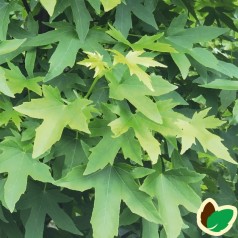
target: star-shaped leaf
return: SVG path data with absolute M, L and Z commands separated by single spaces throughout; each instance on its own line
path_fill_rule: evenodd
M 143 51 L 129 51 L 126 56 L 122 55 L 121 53 L 116 50 L 110 50 L 115 54 L 114 56 L 114 60 L 113 65 L 119 64 L 119 63 L 127 65 L 129 69 L 131 75 L 135 74 L 141 82 L 142 81 L 151 91 L 155 91 L 152 85 L 150 77 L 143 69 L 138 66 L 139 65 L 145 66 L 146 68 L 151 67 L 168 67 L 154 60 L 153 58 L 149 57 L 139 57 L 145 52 Z
M 129 169 L 122 165 L 118 165 L 114 166 L 108 166 L 104 169 L 102 171 L 85 176 L 83 174 L 85 167 L 81 166 L 76 167 L 65 177 L 55 182 L 56 185 L 71 189 L 71 190 L 84 191 L 93 187 L 95 188 L 95 196 L 94 207 L 91 221 L 93 228 L 93 236 L 98 238 L 113 237 L 118 234 L 119 218 L 120 204 L 122 199 L 125 202 L 132 212 L 137 214 L 154 223 L 159 223 L 160 219 L 157 211 L 152 202 L 150 197 L 138 189 L 138 185 L 134 180 Z
M 25 238 L 43 238 L 43 234 L 45 222 L 46 215 L 48 214 L 52 219 L 57 227 L 59 228 L 77 235 L 83 235 L 78 229 L 70 217 L 59 205 L 59 203 L 65 203 L 70 201 L 71 199 L 67 196 L 63 194 L 57 189 L 46 189 L 42 186 L 38 185 L 30 185 L 27 194 L 23 196 L 18 206 L 21 210 L 30 209 L 30 213 L 25 225 Z
M 88 59 L 85 59 L 77 63 L 78 64 L 83 65 L 90 68 L 91 69 L 95 69 L 95 72 L 94 77 L 98 77 L 97 76 L 101 77 L 105 72 L 108 67 L 107 63 L 103 62 L 103 56 L 97 52 L 94 53 L 90 52 L 84 52 L 88 55 Z
M 201 203 L 201 200 L 199 196 L 190 185 L 194 183 L 198 183 L 202 180 L 204 176 L 193 171 L 191 171 L 185 168 L 181 168 L 177 169 L 170 170 L 162 174 L 155 173 L 148 176 L 143 184 L 140 189 L 146 192 L 152 196 L 156 196 L 158 200 L 158 207 L 160 216 L 168 238 L 178 237 L 183 225 L 183 221 L 180 214 L 179 205 L 183 205 L 187 210 L 196 213 Z
M 30 175 L 33 179 L 47 183 L 53 180 L 49 171 L 49 167 L 42 163 L 37 160 L 32 159 L 31 152 L 31 144 L 28 142 L 20 142 L 20 136 L 16 134 L 15 137 L 6 137 L 4 141 L 0 143 L 0 149 L 2 152 L 0 155 L 0 173 L 8 173 L 7 179 L 4 188 L 4 199 L 7 206 L 12 213 L 16 203 L 19 199 L 21 195 L 25 192 L 27 184 L 27 179 Z
M 152 99 L 147 96 L 159 96 L 170 92 L 176 89 L 177 87 L 171 84 L 159 76 L 151 75 L 150 80 L 151 78 L 151 84 L 154 90 L 153 92 L 141 82 L 137 80 L 136 76 L 130 76 L 127 72 L 124 74 L 121 82 L 118 82 L 113 74 L 117 72 L 106 72 L 106 76 L 111 83 L 109 84 L 110 88 L 110 97 L 119 100 L 127 99 L 129 102 L 137 108 L 137 110 L 153 121 L 158 123 L 162 123 L 161 115 L 157 107 L 156 103 L 154 103 Z
M 161 153 L 160 148 L 160 143 L 154 137 L 152 133 L 151 129 L 148 125 L 147 120 L 148 119 L 144 118 L 138 114 L 139 113 L 135 114 L 130 113 L 130 111 L 129 106 L 125 103 L 121 103 L 119 107 L 111 107 L 114 112 L 119 115 L 120 115 L 120 117 L 109 123 L 109 125 L 116 138 L 120 138 L 122 134 L 123 134 L 128 131 L 129 128 L 133 128 L 135 135 L 140 143 L 141 147 L 147 152 L 150 158 L 153 163 L 156 163 L 158 159 L 158 155 Z
M 0 108 L 4 111 L 0 112 L 0 126 L 5 125 L 5 126 L 11 121 L 13 122 L 18 129 L 19 130 L 20 130 L 20 126 L 21 122 L 20 114 L 14 110 L 12 105 L 11 102 L 3 98 L 0 102 Z
M 38 118 L 44 120 L 42 124 L 36 129 L 36 135 L 34 143 L 33 152 L 33 157 L 35 158 L 41 155 L 49 149 L 50 149 L 53 144 L 59 140 L 62 134 L 64 127 L 68 126 L 72 129 L 87 133 L 91 133 L 88 128 L 88 123 L 92 116 L 91 112 L 98 112 L 93 106 L 88 105 L 92 103 L 90 100 L 79 98 L 71 102 L 66 105 L 63 101 L 57 88 L 54 88 L 50 86 L 43 86 L 43 90 L 44 98 L 36 99 L 31 100 L 31 102 L 26 102 L 21 105 L 13 108 L 18 112 L 22 113 L 34 118 Z
M 19 68 L 13 64 L 9 62 L 8 65 L 10 69 L 2 68 L 4 70 L 6 79 L 7 79 L 7 84 L 10 90 L 13 94 L 20 93 L 22 92 L 24 88 L 26 88 L 31 91 L 35 92 L 36 94 L 40 95 L 42 94 L 40 85 L 37 83 L 43 80 L 43 77 L 37 77 L 28 79 L 24 76 Z
M 229 153 L 227 148 L 221 143 L 222 139 L 218 136 L 208 131 L 207 129 L 220 127 L 224 122 L 212 116 L 205 117 L 210 109 L 206 109 L 198 113 L 197 112 L 193 115 L 192 119 L 182 120 L 184 119 L 178 119 L 175 123 L 178 127 L 178 132 L 177 136 L 182 138 L 182 148 L 181 152 L 182 154 L 190 148 L 194 144 L 196 139 L 200 142 L 204 150 L 208 150 L 218 157 L 235 164 L 238 163 L 232 159 Z

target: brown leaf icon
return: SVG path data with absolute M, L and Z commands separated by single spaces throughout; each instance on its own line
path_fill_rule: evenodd
M 215 212 L 215 208 L 214 205 L 210 202 L 208 202 L 204 207 L 204 208 L 201 214 L 201 222 L 206 228 L 207 226 L 207 220 L 210 215 L 214 212 Z

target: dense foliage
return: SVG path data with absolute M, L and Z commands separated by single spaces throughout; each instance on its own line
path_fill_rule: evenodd
M 209 197 L 214 198 L 219 205 L 228 204 L 237 206 L 237 164 L 238 102 L 236 93 L 238 89 L 237 46 L 237 0 L 62 0 L 0 0 L 0 177 L 0 238 L 71 238 L 78 237 L 111 238 L 115 237 L 130 238 L 189 238 L 207 237 L 196 225 L 196 213 L 202 201 Z M 237 221 L 225 237 L 237 237 L 238 225 Z

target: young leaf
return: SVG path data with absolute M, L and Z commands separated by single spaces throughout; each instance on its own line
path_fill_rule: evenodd
M 104 62 L 103 61 L 103 56 L 97 52 L 94 53 L 90 52 L 84 52 L 88 55 L 88 59 L 85 59 L 77 63 L 78 64 L 83 65 L 90 68 L 91 69 L 95 69 L 95 71 L 94 78 L 98 76 L 98 77 L 102 77 L 107 69 L 108 68 L 108 64 Z
M 83 166 L 77 166 L 67 176 L 55 182 L 56 185 L 68 188 L 72 190 L 83 191 L 95 187 L 95 196 L 94 207 L 91 221 L 93 228 L 93 236 L 98 238 L 113 237 L 118 234 L 119 218 L 120 204 L 122 199 L 125 202 L 132 212 L 137 214 L 152 222 L 158 223 L 160 220 L 158 213 L 151 200 L 144 192 L 139 191 L 138 186 L 133 179 L 128 170 L 120 166 L 108 166 L 101 171 L 87 176 L 83 176 L 84 168 Z M 104 229 L 106 225 L 107 229 Z
M 13 212 L 16 203 L 19 199 L 21 195 L 25 192 L 27 184 L 27 179 L 29 175 L 35 180 L 41 181 L 46 183 L 48 182 L 52 182 L 53 180 L 49 171 L 49 167 L 41 162 L 32 159 L 31 152 L 31 145 L 27 142 L 21 142 L 19 137 L 6 137 L 4 141 L 0 145 L 0 149 L 2 152 L 0 155 L 0 173 L 8 173 L 7 179 L 4 188 L 4 199 L 7 206 L 10 211 Z
M 178 237 L 184 224 L 180 214 L 179 205 L 182 205 L 189 211 L 196 213 L 201 204 L 201 200 L 197 193 L 194 190 L 191 185 L 195 183 L 200 183 L 204 176 L 193 171 L 189 171 L 188 169 L 182 168 L 180 169 L 176 169 L 170 170 L 162 174 L 155 173 L 148 176 L 143 184 L 140 188 L 141 190 L 146 192 L 152 196 L 156 196 L 158 202 L 159 214 L 166 232 L 167 238 L 171 238 Z M 180 175 L 187 176 L 184 178 Z M 177 222 L 170 222 L 175 221 Z
M 64 128 L 68 125 L 71 129 L 82 131 L 86 133 L 90 133 L 88 126 L 88 122 L 92 117 L 91 112 L 97 112 L 93 107 L 88 105 L 92 103 L 90 100 L 84 99 L 79 98 L 72 102 L 67 105 L 64 104 L 62 100 L 59 92 L 57 89 L 50 86 L 43 86 L 43 90 L 44 98 L 31 100 L 31 102 L 26 102 L 21 105 L 13 108 L 18 112 L 22 113 L 34 118 L 44 119 L 43 123 L 36 129 L 36 135 L 34 143 L 33 152 L 33 159 L 41 155 L 49 149 L 50 149 L 53 144 L 59 140 L 62 134 Z
M 207 129 L 212 128 L 216 128 L 225 123 L 218 119 L 213 116 L 205 117 L 210 109 L 207 109 L 193 115 L 192 119 L 188 120 L 178 119 L 175 123 L 181 131 L 178 133 L 178 137 L 182 137 L 182 146 L 181 155 L 195 143 L 195 138 L 200 142 L 204 150 L 208 150 L 218 157 L 232 163 L 237 164 L 237 162 L 231 158 L 230 154 L 228 153 L 228 149 L 221 143 L 222 139 L 218 136 L 208 131 Z
M 33 238 L 31 237 L 39 238 L 43 238 L 43 234 L 45 221 L 46 216 L 49 215 L 52 220 L 53 220 L 56 227 L 72 233 L 76 235 L 83 235 L 78 229 L 68 214 L 61 208 L 59 204 L 65 203 L 70 201 L 71 199 L 67 196 L 63 194 L 58 190 L 54 189 L 45 189 L 38 185 L 30 186 L 30 189 L 27 194 L 23 196 L 23 198 L 20 202 L 19 206 L 21 210 L 30 209 L 30 213 L 25 225 L 25 238 Z
M 45 0 L 40 0 L 40 2 L 45 9 L 46 9 L 50 16 L 51 16 L 53 15 L 55 6 L 57 2 L 57 0 L 49 0 L 51 1 Z
M 125 56 L 123 55 L 119 52 L 115 50 L 110 50 L 115 54 L 114 56 L 114 60 L 113 65 L 116 65 L 120 63 L 127 65 L 129 69 L 131 75 L 135 74 L 138 78 L 141 81 L 152 91 L 154 91 L 153 86 L 152 88 L 151 80 L 148 74 L 142 69 L 138 66 L 138 64 L 146 67 L 157 67 L 155 66 L 164 67 L 168 67 L 164 65 L 158 62 L 157 62 L 150 57 L 139 57 L 142 53 L 143 55 L 143 51 L 131 51 Z
M 117 5 L 121 3 L 121 0 L 100 0 L 104 8 L 104 11 L 107 12 L 111 10 L 117 6 Z

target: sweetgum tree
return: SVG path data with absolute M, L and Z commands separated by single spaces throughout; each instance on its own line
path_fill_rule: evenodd
M 71 238 L 78 237 L 111 238 L 115 237 L 170 238 L 207 237 L 196 225 L 196 213 L 202 201 L 210 196 L 220 204 L 237 205 L 237 162 L 238 104 L 236 92 L 238 88 L 237 45 L 237 0 L 224 1 L 190 0 L 0 0 L 0 195 L 0 238 Z M 236 237 L 238 233 L 237 221 L 225 237 Z

